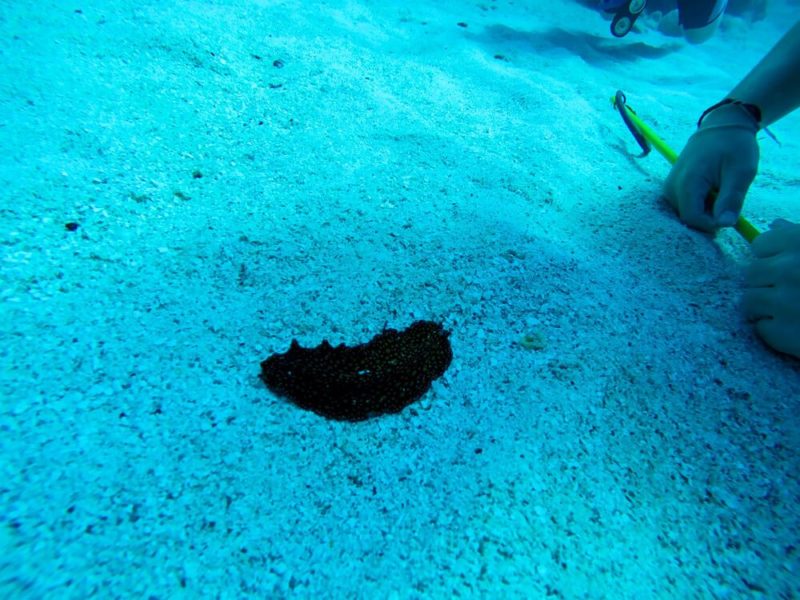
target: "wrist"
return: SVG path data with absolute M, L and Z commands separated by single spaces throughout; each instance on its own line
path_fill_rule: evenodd
M 752 129 L 755 134 L 761 127 L 761 109 L 754 104 L 747 103 L 731 98 L 726 98 L 705 110 L 700 117 L 697 124 L 698 128 L 737 126 Z

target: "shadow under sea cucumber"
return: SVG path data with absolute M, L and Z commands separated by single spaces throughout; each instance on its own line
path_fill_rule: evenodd
M 304 348 L 294 339 L 286 353 L 272 355 L 261 363 L 261 379 L 272 392 L 289 400 L 298 406 L 330 419 L 356 421 L 383 414 L 396 413 L 417 400 L 430 388 L 431 383 L 445 372 L 452 360 L 452 351 L 448 333 L 441 324 L 429 321 L 416 321 L 404 330 L 386 329 L 366 343 L 349 347 L 343 344 L 334 347 L 326 340 L 314 348 Z

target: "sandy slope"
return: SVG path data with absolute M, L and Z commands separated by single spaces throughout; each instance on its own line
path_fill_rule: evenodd
M 636 149 L 608 101 L 622 87 L 637 110 L 679 149 L 701 109 L 719 99 L 785 28 L 790 9 L 775 5 L 770 19 L 752 26 L 733 18 L 710 43 L 693 48 L 651 30 L 613 41 L 599 16 L 576 3 L 462 2 L 137 2 L 7 2 L 0 5 L 1 280 L 2 509 L 0 590 L 4 597 L 183 597 L 283 596 L 432 597 L 495 595 L 502 597 L 738 597 L 763 590 L 768 597 L 799 595 L 798 502 L 800 370 L 760 344 L 738 310 L 740 274 L 748 248 L 731 232 L 712 240 L 683 228 L 657 199 L 667 165 L 659 156 L 635 159 Z M 257 379 L 259 361 L 296 338 L 306 344 L 366 341 L 384 326 L 403 327 L 418 318 L 442 319 L 452 332 L 454 364 L 424 399 L 401 414 L 354 425 L 328 422 L 271 396 Z M 745 211 L 758 226 L 797 214 L 799 116 L 775 126 L 782 147 L 764 140 L 762 170 Z M 531 332 L 545 337 L 542 350 L 525 350 L 518 341 Z

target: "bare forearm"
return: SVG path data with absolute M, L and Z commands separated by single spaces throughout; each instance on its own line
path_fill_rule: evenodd
M 776 121 L 800 106 L 800 22 L 799 20 L 737 86 L 731 92 L 728 96 L 742 102 L 757 105 L 761 110 L 762 119 L 761 124 L 765 127 Z

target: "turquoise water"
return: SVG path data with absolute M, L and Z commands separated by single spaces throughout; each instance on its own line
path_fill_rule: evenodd
M 741 313 L 740 294 L 749 247 L 731 230 L 712 239 L 685 228 L 658 198 L 669 165 L 657 154 L 644 158 L 609 101 L 616 90 L 678 151 L 704 109 L 723 97 L 798 16 L 797 1 L 734 2 L 714 38 L 690 46 L 652 12 L 625 38 L 612 38 L 607 20 L 587 2 L 317 2 L 250 0 L 175 2 L 0 2 L 0 284 L 0 466 L 0 598 L 453 598 L 715 598 L 800 596 L 800 427 L 800 368 L 761 343 Z M 364 344 L 387 327 L 401 330 L 419 319 L 440 322 L 450 333 L 453 361 L 422 398 L 400 412 L 353 423 L 325 419 L 271 393 L 259 378 L 259 362 L 298 343 Z M 744 212 L 761 229 L 778 217 L 797 219 L 799 114 L 772 127 L 781 144 L 762 138 L 760 170 Z

